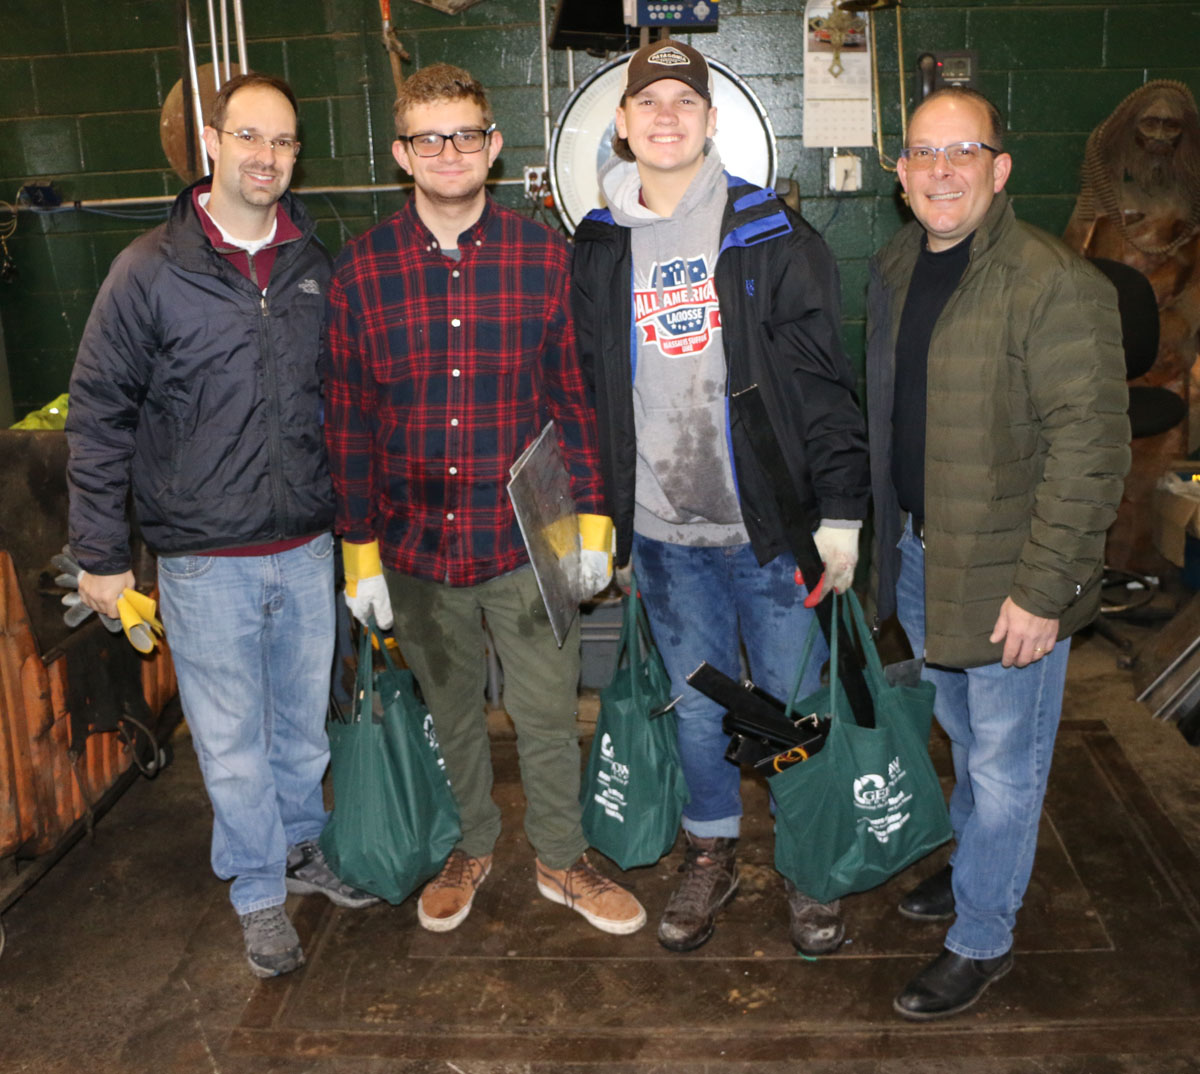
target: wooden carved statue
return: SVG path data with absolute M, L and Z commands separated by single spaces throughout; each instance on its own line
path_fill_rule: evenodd
M 1156 80 L 1132 92 L 1090 135 L 1086 148 L 1081 191 L 1063 239 L 1085 256 L 1107 258 L 1131 265 L 1148 277 L 1156 293 L 1160 322 L 1159 357 L 1146 375 L 1130 383 L 1167 387 L 1188 402 L 1190 419 L 1163 433 L 1134 440 L 1134 465 L 1127 480 L 1126 496 L 1110 536 L 1107 561 L 1113 566 L 1153 570 L 1159 562 L 1152 549 L 1152 491 L 1157 478 L 1172 462 L 1200 445 L 1200 116 L 1191 90 L 1181 82 Z

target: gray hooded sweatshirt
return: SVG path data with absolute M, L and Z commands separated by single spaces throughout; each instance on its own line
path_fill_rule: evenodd
M 733 476 L 727 433 L 726 366 L 714 276 L 727 188 L 719 153 L 710 143 L 701 167 L 670 217 L 660 217 L 640 202 L 641 184 L 636 165 L 614 157 L 600 172 L 600 184 L 616 224 L 631 229 L 635 333 L 633 396 L 637 457 L 634 530 L 656 541 L 693 546 L 723 547 L 747 542 Z

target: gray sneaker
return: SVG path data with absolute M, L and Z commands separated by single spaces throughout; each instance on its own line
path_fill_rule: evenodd
M 254 975 L 261 978 L 268 978 L 291 972 L 304 964 L 305 960 L 298 936 L 283 907 L 279 905 L 238 916 L 243 932 L 247 960 Z
M 330 868 L 317 842 L 305 841 L 290 848 L 288 852 L 285 883 L 287 891 L 296 894 L 322 894 L 337 905 L 353 909 L 366 907 L 381 901 L 378 897 L 343 882 Z

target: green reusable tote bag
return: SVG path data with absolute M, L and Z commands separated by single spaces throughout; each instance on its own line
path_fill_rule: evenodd
M 883 668 L 856 596 L 852 591 L 835 599 L 831 668 L 836 670 L 838 637 L 845 628 L 858 642 L 865 659 L 865 678 L 875 706 L 876 727 L 858 727 L 833 670 L 831 684 L 797 704 L 800 711 L 831 715 L 830 731 L 824 747 L 808 760 L 786 768 L 768 780 L 776 805 L 775 866 L 803 892 L 822 902 L 877 886 L 948 840 L 952 834 L 945 800 L 928 752 L 935 687 L 924 680 L 913 685 L 891 684 Z
M 417 698 L 411 671 L 396 667 L 374 624 L 362 632 L 353 705 L 348 719 L 339 718 L 332 710 L 328 725 L 335 807 L 319 841 L 332 870 L 343 880 L 398 905 L 418 886 L 438 872 L 460 838 L 459 816 L 427 709 Z M 371 636 L 376 636 L 386 667 L 377 673 L 373 672 Z
M 599 716 L 581 792 L 583 830 L 590 844 L 623 869 L 656 863 L 674 844 L 688 794 L 678 751 L 675 713 L 663 710 L 670 700 L 670 679 L 651 640 L 649 625 L 633 578 L 630 595 L 624 598 L 623 621 L 613 679 L 601 692 Z

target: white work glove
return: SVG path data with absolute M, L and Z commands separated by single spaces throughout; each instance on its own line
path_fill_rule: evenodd
M 632 559 L 623 566 L 617 567 L 614 573 L 617 586 L 622 592 L 627 595 L 631 594 L 633 585 L 633 574 Z
M 841 593 L 845 592 L 852 584 L 858 559 L 858 548 L 861 523 L 835 525 L 828 520 L 823 520 L 814 535 L 814 541 L 824 566 L 824 571 L 815 591 L 811 592 L 805 603 L 808 607 L 814 606 L 831 590 Z
M 343 541 L 343 558 L 346 580 L 344 599 L 353 616 L 363 625 L 368 625 L 372 614 L 379 629 L 386 630 L 391 628 L 394 620 L 390 597 L 382 571 L 377 541 L 357 544 Z
M 581 591 L 589 595 L 594 595 L 607 587 L 612 577 L 614 532 L 612 520 L 606 516 L 590 514 L 578 514 L 580 545 L 580 571 Z

